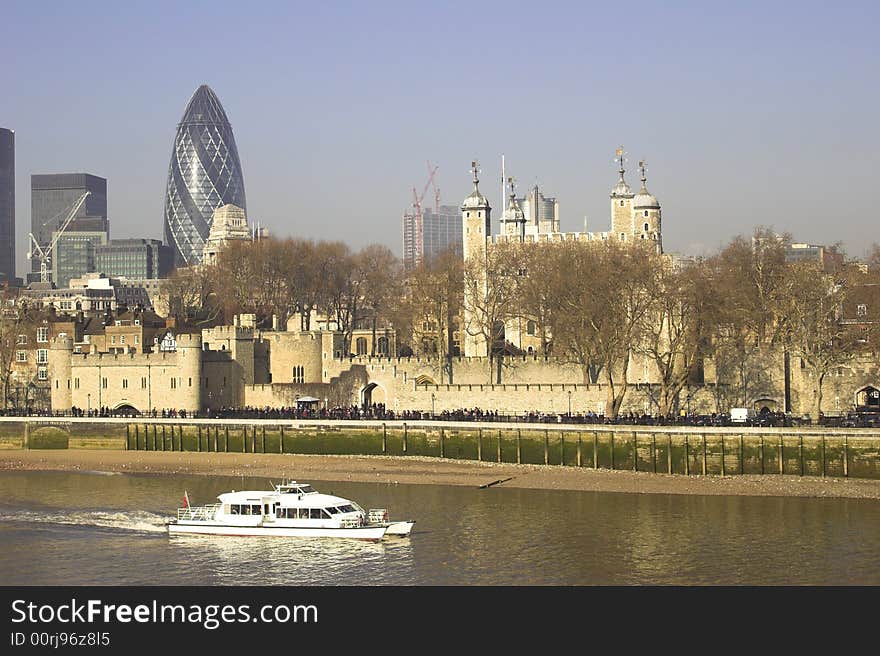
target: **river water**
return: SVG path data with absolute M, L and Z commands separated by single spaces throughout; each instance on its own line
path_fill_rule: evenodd
M 377 544 L 345 540 L 211 537 L 168 537 L 163 522 L 177 511 L 185 489 L 194 505 L 214 502 L 217 494 L 235 489 L 267 489 L 270 481 L 258 478 L 39 472 L 1 472 L 0 483 L 0 585 L 519 585 L 669 584 L 682 585 L 765 585 L 769 584 L 880 585 L 880 503 L 870 500 L 654 495 L 358 483 L 315 481 L 316 489 L 356 500 L 363 507 L 388 507 L 392 518 L 411 518 L 417 521 L 411 537 Z

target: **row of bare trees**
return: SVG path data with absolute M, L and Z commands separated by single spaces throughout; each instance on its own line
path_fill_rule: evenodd
M 760 228 L 749 238 L 736 238 L 716 255 L 681 266 L 655 251 L 653 243 L 559 241 L 497 244 L 482 258 L 465 262 L 455 250 L 437 256 L 405 272 L 397 258 L 384 246 L 372 245 L 354 252 L 341 242 L 317 242 L 296 239 L 232 242 L 218 254 L 216 265 L 180 271 L 168 286 L 169 314 L 191 322 L 229 322 L 235 313 L 252 312 L 263 325 L 298 317 L 297 327 L 308 331 L 314 311 L 333 320 L 344 336 L 349 351 L 354 327 L 373 326 L 372 354 L 377 354 L 376 326 L 385 324 L 395 328 L 399 352 L 416 351 L 437 356 L 440 381 L 452 382 L 454 349 L 470 337 L 487 345 L 489 381 L 498 373 L 504 349 L 504 327 L 517 319 L 534 322 L 538 352 L 579 365 L 586 383 L 602 382 L 607 390 L 606 416 L 617 416 L 627 391 L 631 361 L 638 355 L 654 366 L 656 404 L 661 415 L 672 412 L 683 389 L 700 378 L 704 363 L 711 362 L 720 385 L 715 386 L 718 408 L 743 405 L 769 387 L 767 357 L 780 352 L 801 360 L 813 383 L 814 415 L 821 411 L 822 383 L 827 374 L 864 348 L 865 338 L 840 319 L 850 289 L 878 275 L 845 268 L 830 272 L 810 263 L 786 263 L 786 239 Z
M 490 250 L 485 261 L 470 261 L 465 269 L 465 308 L 470 319 L 465 331 L 491 344 L 499 344 L 501 327 L 523 317 L 535 321 L 542 350 L 581 367 L 585 383 L 603 382 L 607 391 L 606 416 L 617 417 L 627 391 L 631 360 L 642 355 L 655 368 L 657 412 L 668 415 L 685 387 L 701 377 L 704 363 L 711 361 L 722 384 L 715 386 L 718 408 L 746 405 L 758 392 L 769 390 L 770 357 L 774 353 L 801 360 L 814 389 L 809 391 L 815 417 L 821 412 L 822 382 L 831 370 L 842 365 L 866 347 L 866 334 L 843 321 L 842 313 L 850 290 L 878 274 L 865 275 L 853 267 L 828 272 L 816 262 L 786 262 L 786 239 L 761 228 L 750 239 L 736 238 L 715 256 L 677 267 L 671 258 L 658 254 L 650 243 L 552 241 L 536 244 L 502 243 Z M 490 350 L 489 377 L 494 376 Z

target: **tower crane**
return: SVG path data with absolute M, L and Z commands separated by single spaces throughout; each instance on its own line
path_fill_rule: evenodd
M 35 255 L 40 260 L 40 282 L 50 282 L 49 275 L 49 267 L 51 260 L 53 251 L 59 239 L 74 218 L 76 214 L 86 199 L 91 193 L 90 191 L 85 191 L 74 204 L 68 215 L 54 235 L 44 251 L 38 242 L 33 233 L 29 233 L 31 244 L 27 257 L 30 261 Z
M 415 213 L 416 228 L 415 233 L 416 237 L 415 252 L 420 260 L 423 254 L 422 250 L 423 246 L 423 227 L 422 202 L 425 196 L 429 186 L 434 185 L 435 195 L 435 204 L 438 212 L 439 210 L 439 190 L 434 182 L 434 177 L 439 167 L 432 167 L 428 161 L 428 180 L 419 196 L 417 189 L 413 186 L 413 195 L 414 199 L 413 206 Z

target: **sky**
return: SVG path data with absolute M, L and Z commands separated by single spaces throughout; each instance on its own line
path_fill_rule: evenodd
M 232 124 L 242 164 L 249 216 L 276 236 L 345 241 L 354 249 L 378 242 L 401 254 L 401 216 L 427 182 L 428 162 L 436 166 L 442 204 L 458 204 L 470 191 L 470 161 L 480 161 L 483 192 L 496 208 L 501 203 L 501 156 L 522 190 L 534 184 L 559 201 L 562 231 L 604 231 L 610 227 L 609 193 L 617 178 L 613 152 L 621 144 L 628 153 L 627 180 L 638 190 L 637 160 L 648 161 L 648 188 L 662 204 L 664 248 L 672 253 L 707 254 L 759 226 L 770 226 L 806 243 L 841 243 L 849 256 L 860 257 L 878 237 L 874 191 L 880 147 L 877 25 L 880 2 L 854 2 L 426 2 L 49 2 L 3 0 L 0 11 L 0 125 L 16 131 L 16 196 L 18 275 L 23 275 L 30 222 L 30 174 L 83 171 L 107 178 L 111 238 L 162 238 L 165 185 L 176 126 L 193 91 L 204 82 L 216 91 Z

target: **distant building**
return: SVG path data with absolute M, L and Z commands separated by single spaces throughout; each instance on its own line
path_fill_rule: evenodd
M 214 210 L 224 205 L 232 204 L 246 210 L 245 191 L 240 161 L 231 125 L 217 95 L 206 85 L 202 85 L 195 92 L 188 103 L 175 136 L 166 189 L 164 219 L 165 242 L 174 248 L 176 266 L 188 266 L 200 264 L 205 244 L 210 232 Z
M 452 247 L 461 253 L 462 241 L 462 223 L 461 212 L 457 206 L 444 206 L 439 206 L 438 212 L 431 208 L 423 208 L 421 226 L 415 213 L 405 213 L 403 220 L 403 239 L 404 263 L 407 268 L 411 268 L 422 261 L 427 260 Z
M 536 234 L 559 233 L 559 206 L 556 198 L 546 198 L 536 184 L 526 196 L 516 199 L 525 220 L 525 234 Z
M 53 239 L 57 236 L 51 262 L 52 272 L 52 281 L 58 288 L 67 287 L 71 279 L 80 277 L 87 273 L 96 271 L 96 250 L 108 242 L 107 233 L 102 231 L 66 231 L 61 234 L 53 233 Z
M 21 298 L 34 300 L 45 306 L 50 306 L 62 311 L 80 311 L 93 314 L 115 311 L 120 307 L 138 307 L 151 308 L 150 296 L 145 288 L 124 279 L 107 277 L 97 273 L 90 273 L 80 278 L 71 279 L 68 287 L 56 288 L 49 283 L 34 283 L 27 289 L 21 291 Z
M 219 250 L 227 243 L 234 240 L 245 241 L 251 240 L 252 236 L 248 226 L 245 209 L 232 204 L 228 204 L 214 210 L 209 234 L 205 242 L 202 258 L 202 264 L 214 264 Z
M 109 237 L 109 223 L 107 211 L 107 179 L 84 173 L 71 174 L 37 174 L 31 176 L 31 231 L 38 243 L 44 251 L 48 250 L 53 233 L 59 229 L 79 198 L 86 192 L 91 192 L 76 213 L 75 217 L 66 229 L 65 233 L 80 232 L 104 232 Z M 39 281 L 40 263 L 37 257 L 31 260 L 31 273 L 28 277 L 29 281 Z
M 817 263 L 826 271 L 832 271 L 842 266 L 844 262 L 843 254 L 838 251 L 834 246 L 817 245 L 802 243 L 792 243 L 786 247 L 785 254 L 785 258 L 787 262 L 801 262 L 808 261 Z
M 10 282 L 15 279 L 15 161 L 14 131 L 4 128 L 0 128 L 0 278 L 5 278 Z
M 173 268 L 173 249 L 159 240 L 151 239 L 121 239 L 108 241 L 108 243 L 96 246 L 94 256 L 94 268 L 89 270 L 102 273 L 110 277 L 123 277 L 130 280 L 145 280 L 169 277 Z

